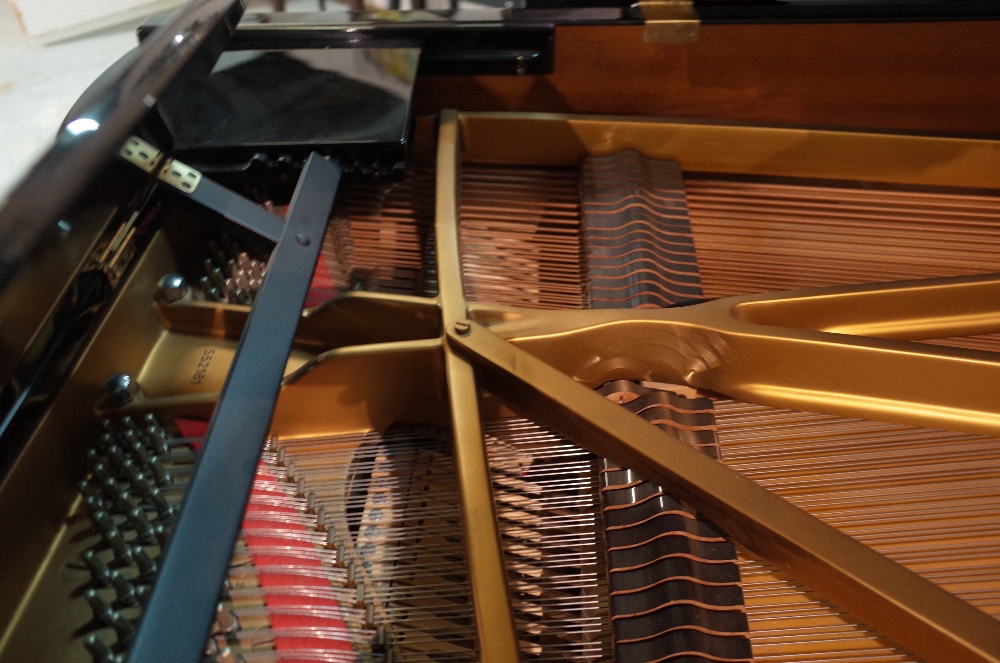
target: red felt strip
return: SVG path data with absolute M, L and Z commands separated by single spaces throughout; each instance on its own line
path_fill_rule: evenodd
M 243 520 L 244 539 L 255 567 L 273 566 L 278 568 L 291 565 L 324 568 L 323 562 L 310 554 L 295 554 L 294 550 L 281 554 L 261 551 L 268 547 L 277 545 L 302 549 L 303 553 L 314 551 L 314 545 L 308 541 L 274 537 L 268 534 L 280 531 L 307 532 L 305 524 L 295 517 L 299 512 L 286 498 L 286 492 L 282 490 L 273 474 L 261 463 L 258 469 L 251 495 L 271 498 L 267 504 L 249 502 Z M 274 607 L 321 608 L 324 615 L 270 614 L 271 625 L 275 630 L 286 628 L 307 629 L 311 628 L 346 629 L 346 623 L 338 616 L 339 603 L 333 598 L 296 596 L 276 593 L 265 596 L 265 606 Z M 353 645 L 347 637 L 318 635 L 314 637 L 280 636 L 275 638 L 275 649 L 285 651 L 317 649 L 332 651 L 353 651 Z M 295 575 L 272 570 L 257 572 L 261 587 L 275 588 L 288 587 L 330 587 L 329 582 L 321 572 L 314 576 Z M 208 421 L 178 418 L 174 421 L 183 437 L 203 437 L 208 427 Z M 282 663 L 309 663 L 287 657 Z M 285 522 L 277 521 L 273 516 L 283 516 Z

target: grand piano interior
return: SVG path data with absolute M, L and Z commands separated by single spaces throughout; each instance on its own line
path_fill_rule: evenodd
M 0 615 L 0 662 L 523 661 L 817 662 L 1000 661 L 1000 313 L 1000 84 L 1000 25 L 993 2 L 641 2 L 634 6 L 533 4 L 502 9 L 250 15 L 224 0 L 197 0 L 174 16 L 152 19 L 140 29 L 141 45 L 93 84 L 63 124 L 53 148 L 0 207 Z

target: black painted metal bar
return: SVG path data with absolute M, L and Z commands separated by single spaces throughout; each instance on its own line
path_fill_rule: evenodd
M 205 642 L 242 518 L 283 375 L 285 365 L 320 248 L 341 173 L 340 166 L 313 153 L 307 162 L 292 198 L 285 229 L 271 258 L 266 276 L 243 333 L 237 353 L 206 436 L 204 446 L 128 659 L 129 663 L 196 663 L 201 661 Z
M 285 228 L 284 220 L 237 193 L 220 185 L 207 177 L 203 177 L 194 190 L 189 193 L 181 192 L 180 194 L 220 214 L 229 220 L 274 242 L 278 242 Z

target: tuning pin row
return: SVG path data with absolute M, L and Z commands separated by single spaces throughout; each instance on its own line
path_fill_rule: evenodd
M 205 299 L 211 301 L 252 305 L 267 270 L 267 256 L 259 252 L 252 255 L 237 242 L 224 236 L 221 243 L 214 241 L 209 242 L 208 251 L 209 256 L 203 260 L 202 269 L 204 273 L 197 281 Z
M 84 641 L 84 646 L 91 655 L 94 663 L 120 663 L 124 660 L 124 656 L 120 654 L 115 654 L 112 649 L 105 644 L 96 634 L 89 634 Z
M 102 422 L 103 431 L 97 445 L 85 453 L 91 472 L 78 486 L 94 532 L 101 538 L 98 544 L 82 553 L 81 558 L 92 579 L 90 586 L 82 593 L 92 612 L 94 629 L 85 639 L 84 645 L 95 663 L 119 663 L 135 633 L 135 625 L 148 598 L 158 570 L 157 558 L 166 544 L 175 516 L 176 495 L 184 488 L 176 475 L 179 461 L 190 462 L 194 455 L 185 449 L 183 454 L 178 453 L 172 437 L 151 413 L 143 416 L 127 416 L 114 423 L 108 420 Z M 116 641 L 108 644 L 98 629 L 114 630 Z
M 120 610 L 116 610 L 113 605 L 104 600 L 95 589 L 87 589 L 84 593 L 84 597 L 90 607 L 96 622 L 105 627 L 109 627 L 114 630 L 121 645 L 126 646 L 130 643 L 135 634 L 135 627 L 130 620 L 124 617 Z

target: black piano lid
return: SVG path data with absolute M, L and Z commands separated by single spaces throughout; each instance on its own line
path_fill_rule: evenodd
M 83 273 L 84 266 L 107 221 L 105 209 L 124 209 L 135 196 L 141 172 L 127 182 L 107 183 L 104 179 L 128 136 L 142 134 L 157 101 L 169 88 L 185 80 L 190 84 L 205 76 L 225 47 L 243 11 L 242 0 L 195 0 L 138 48 L 124 56 L 92 84 L 71 111 L 49 150 L 0 204 L 0 430 L 5 430 L 30 393 L 32 383 L 42 379 L 40 368 L 55 363 L 54 355 L 63 353 L 66 336 L 76 333 L 80 315 L 107 295 L 107 284 L 94 273 Z M 11 458 L 0 434 L 0 477 Z
M 86 330 L 98 306 L 108 297 L 111 287 L 95 270 L 89 268 L 91 253 L 108 220 L 101 207 L 121 212 L 140 204 L 141 192 L 152 192 L 156 178 L 113 158 L 131 135 L 138 135 L 159 150 L 225 180 L 227 174 L 245 178 L 248 165 L 278 172 L 278 178 L 290 180 L 312 150 L 340 158 L 347 171 L 391 173 L 402 171 L 418 49 L 313 49 L 224 52 L 243 9 L 240 0 L 196 0 L 116 63 L 87 90 L 68 115 L 54 143 L 21 184 L 0 205 L 0 479 L 21 448 L 11 427 L 26 428 L 25 403 L 37 401 L 32 392 L 40 382 L 54 383 L 69 361 L 73 344 Z M 249 203 L 207 179 L 191 199 L 218 211 L 239 202 L 244 212 L 254 211 Z
M 71 111 L 52 146 L 0 205 L 0 286 L 5 284 L 42 238 L 68 211 L 99 173 L 102 167 L 137 129 L 160 98 L 178 79 L 204 77 L 222 52 L 243 12 L 242 0 L 195 0 L 139 47 L 122 58 L 91 86 Z
M 409 121 L 409 111 L 419 54 L 416 48 L 320 48 L 306 49 L 229 50 L 222 54 L 204 86 L 188 95 L 186 90 L 171 91 L 160 103 L 161 114 L 172 138 L 175 156 L 205 172 L 258 159 L 286 158 L 301 162 L 312 150 L 338 157 L 348 169 L 357 161 L 357 168 L 385 173 L 402 169 Z

